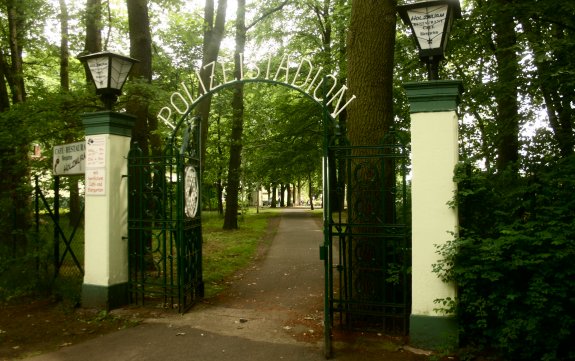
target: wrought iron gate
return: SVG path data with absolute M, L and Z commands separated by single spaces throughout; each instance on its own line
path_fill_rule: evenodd
M 204 293 L 202 274 L 202 238 L 200 196 L 201 188 L 200 165 L 200 128 L 198 119 L 193 119 L 191 123 L 186 124 L 181 146 L 177 146 L 176 138 L 172 138 L 161 156 L 145 156 L 137 144 L 133 145 L 128 158 L 129 197 L 128 222 L 129 268 L 130 277 L 129 282 L 131 301 L 137 303 L 156 302 L 167 308 L 177 308 L 181 313 L 190 308 Z
M 410 267 L 411 263 L 410 211 L 406 178 L 408 157 L 405 147 L 397 141 L 391 132 L 381 145 L 365 146 L 350 146 L 344 135 L 338 134 L 338 123 L 327 106 L 335 100 L 338 108 L 344 92 L 340 91 L 331 100 L 327 99 L 332 90 L 323 81 L 324 100 L 320 100 L 295 85 L 266 79 L 240 79 L 212 88 L 189 105 L 178 124 L 167 123 L 173 130 L 173 135 L 163 155 L 158 157 L 145 156 L 136 146 L 130 152 L 128 164 L 129 190 L 129 243 L 130 291 L 134 302 L 160 301 L 163 305 L 185 311 L 203 294 L 202 267 L 202 240 L 200 196 L 200 132 L 199 119 L 187 120 L 196 105 L 206 96 L 239 83 L 260 82 L 285 86 L 299 92 L 320 106 L 323 114 L 324 140 L 323 178 L 324 182 L 324 242 L 319 251 L 325 267 L 324 334 L 326 356 L 331 356 L 331 337 L 335 327 L 358 329 L 376 329 L 387 334 L 404 335 L 408 333 L 411 293 Z M 184 121 L 187 126 L 180 148 L 175 139 Z
M 405 147 L 398 142 L 394 133 L 390 133 L 380 146 L 350 146 L 342 136 L 328 146 L 328 158 L 324 166 L 324 174 L 327 202 L 324 217 L 324 244 L 321 249 L 321 256 L 325 263 L 326 294 L 325 305 L 325 356 L 331 356 L 331 337 L 335 327 L 350 329 L 372 329 L 391 335 L 408 335 L 411 295 L 410 267 L 411 263 L 410 210 L 406 177 L 408 157 Z

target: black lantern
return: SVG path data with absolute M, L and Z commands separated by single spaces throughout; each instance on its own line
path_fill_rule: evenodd
M 81 56 L 77 58 L 84 63 L 88 68 L 96 88 L 96 94 L 99 95 L 107 110 L 111 110 L 121 92 L 123 86 L 133 65 L 139 60 L 105 51 Z
M 420 59 L 427 64 L 428 74 L 429 80 L 437 80 L 439 63 L 443 59 L 449 33 L 454 19 L 461 17 L 461 11 L 459 0 L 438 0 L 436 1 L 418 1 L 414 3 L 398 6 L 398 11 L 404 23 L 409 26 L 415 39 L 419 52 Z

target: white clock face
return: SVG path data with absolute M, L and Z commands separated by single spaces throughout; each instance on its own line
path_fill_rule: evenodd
M 199 202 L 199 185 L 197 172 L 194 166 L 188 165 L 185 169 L 184 189 L 185 195 L 185 214 L 190 218 L 194 218 L 197 213 Z

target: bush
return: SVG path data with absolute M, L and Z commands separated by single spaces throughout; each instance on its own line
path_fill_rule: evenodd
M 454 281 L 458 286 L 458 300 L 452 306 L 457 314 L 461 328 L 461 338 L 464 345 L 495 350 L 504 358 L 510 360 L 560 360 L 575 359 L 575 352 L 571 344 L 575 326 L 575 232 L 573 211 L 575 206 L 575 156 L 528 176 L 516 177 L 509 174 L 487 175 L 467 165 L 460 166 L 456 173 L 459 189 L 456 201 L 461 215 L 461 229 L 459 237 L 439 250 L 445 258 L 435 268 L 445 280 Z

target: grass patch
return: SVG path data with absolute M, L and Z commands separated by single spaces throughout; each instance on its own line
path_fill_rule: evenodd
M 226 288 L 226 280 L 236 272 L 246 267 L 257 258 L 259 247 L 269 245 L 276 231 L 268 231 L 269 222 L 280 213 L 280 209 L 260 208 L 260 212 L 256 213 L 255 209 L 250 208 L 248 212 L 244 213 L 238 221 L 240 229 L 231 231 L 222 230 L 223 218 L 214 212 L 202 212 L 203 244 L 203 277 L 205 285 L 205 297 L 207 298 L 215 296 Z

